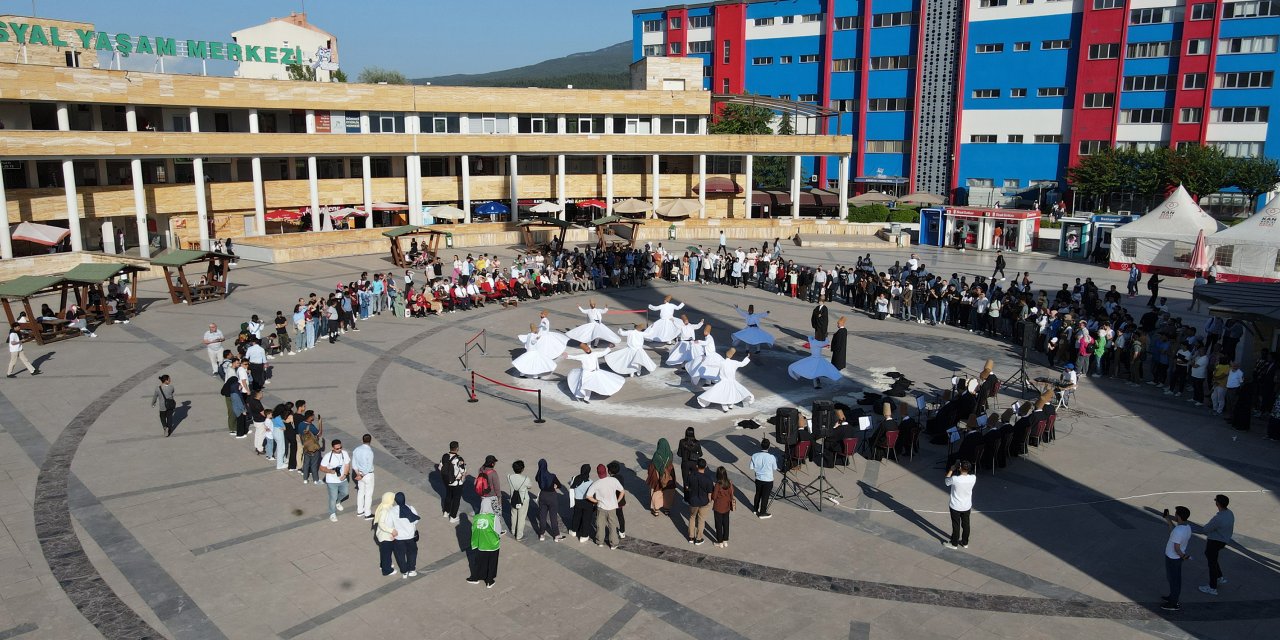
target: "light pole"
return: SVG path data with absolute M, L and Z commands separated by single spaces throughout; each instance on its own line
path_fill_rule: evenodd
M 1077 188 L 1074 186 L 1070 186 L 1071 198 L 1071 202 L 1070 209 L 1068 213 L 1073 216 L 1075 215 L 1076 195 Z

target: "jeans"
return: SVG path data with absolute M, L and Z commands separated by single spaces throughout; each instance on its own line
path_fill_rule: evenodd
M 305 330 L 303 348 L 308 349 L 315 347 L 316 322 L 314 320 L 306 323 Z
M 406 540 L 395 540 L 393 549 L 396 562 L 402 574 L 406 574 L 410 572 L 416 571 L 416 564 L 418 552 L 418 544 L 416 540 L 410 539 Z
M 336 515 L 336 508 L 339 503 L 347 499 L 349 495 L 348 481 L 344 480 L 336 483 L 326 483 L 326 487 L 328 495 L 328 508 L 330 517 Z
M 1176 606 L 1179 602 L 1182 583 L 1182 566 L 1183 560 L 1180 558 L 1169 558 L 1166 554 L 1165 561 L 1166 576 L 1169 586 L 1169 593 L 1167 600 L 1170 604 Z
M 320 456 L 318 451 L 314 453 L 308 453 L 304 452 L 302 456 L 302 470 L 305 481 L 309 479 L 319 483 L 320 478 L 318 469 Z
M 274 438 L 274 431 L 265 434 L 264 443 L 264 450 L 266 457 L 271 458 L 275 457 L 276 449 L 276 442 Z
M 690 505 L 689 536 L 690 540 L 700 541 L 703 537 L 703 531 L 706 526 L 711 508 L 709 505 L 695 506 Z
M 357 492 L 356 513 L 359 515 L 367 515 L 372 514 L 372 503 L 375 486 L 375 474 L 371 472 L 363 475 L 357 483 Z
M 768 513 L 768 504 L 773 487 L 773 481 L 765 481 L 757 479 L 755 481 L 755 492 L 753 500 L 753 509 L 757 515 L 763 515 Z
M 1206 540 L 1205 555 L 1208 563 L 1209 573 L 1209 587 L 1216 589 L 1219 581 L 1222 576 L 1222 572 L 1219 562 L 1219 553 L 1225 547 L 1226 543 L 1216 540 Z
M 726 512 L 722 513 L 718 512 L 713 513 L 714 521 L 715 537 L 717 542 L 727 542 L 729 538 L 730 513 Z
M 950 542 L 954 545 L 968 545 L 970 534 L 970 518 L 971 510 L 959 511 L 950 508 L 952 528 Z
M 286 449 L 284 429 L 275 429 L 272 434 L 273 438 L 273 454 L 276 458 L 276 470 L 286 469 L 288 462 L 288 450 Z

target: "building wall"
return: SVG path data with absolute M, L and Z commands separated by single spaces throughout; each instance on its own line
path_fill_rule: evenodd
M 18 44 L 12 34 L 12 27 L 8 27 L 11 36 L 4 42 L 0 42 L 0 62 L 55 66 L 67 66 L 67 52 L 78 53 L 80 66 L 93 67 L 97 62 L 96 51 L 83 51 L 77 46 L 79 42 L 75 30 L 95 30 L 93 23 L 40 18 L 36 21 L 41 25 L 47 40 L 53 35 L 45 27 L 56 27 L 59 31 L 57 38 L 68 43 L 69 47 L 35 45 L 25 46 Z M 0 21 L 6 24 L 29 25 L 30 16 L 0 15 Z
M 324 47 L 332 48 L 334 62 L 338 61 L 336 39 L 326 33 L 278 19 L 269 21 L 263 24 L 232 32 L 233 41 L 243 44 L 260 44 L 264 46 L 300 47 L 304 58 L 308 63 L 313 59 L 317 48 Z M 289 79 L 285 65 L 262 62 L 239 62 L 238 67 L 239 77 L 254 79 Z M 330 71 L 317 70 L 317 80 L 324 82 L 330 81 Z

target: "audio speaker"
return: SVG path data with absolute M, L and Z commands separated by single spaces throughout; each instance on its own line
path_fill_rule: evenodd
M 798 409 L 791 407 L 782 407 L 777 409 L 775 420 L 775 440 L 781 445 L 789 446 L 794 445 L 799 441 L 798 427 L 799 423 L 799 414 Z
M 824 438 L 830 435 L 835 423 L 835 410 L 833 401 L 821 400 L 813 401 L 812 412 L 812 418 L 810 422 L 811 431 L 815 439 Z

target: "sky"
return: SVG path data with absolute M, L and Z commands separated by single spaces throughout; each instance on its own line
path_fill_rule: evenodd
M 98 30 L 143 35 L 162 35 L 175 38 L 229 41 L 231 32 L 305 9 L 309 22 L 338 36 L 340 64 L 352 79 L 367 65 L 399 70 L 410 78 L 491 71 L 521 66 L 572 53 L 595 50 L 632 38 L 631 10 L 669 4 L 658 0 L 208 0 L 198 3 L 185 0 L 0 0 L 0 14 L 31 15 L 33 10 L 42 17 L 93 22 Z M 126 69 L 153 71 L 154 58 L 141 58 L 123 61 Z M 177 70 L 166 60 L 166 71 L 198 72 L 198 63 Z M 229 68 L 210 66 L 210 74 L 229 74 Z

